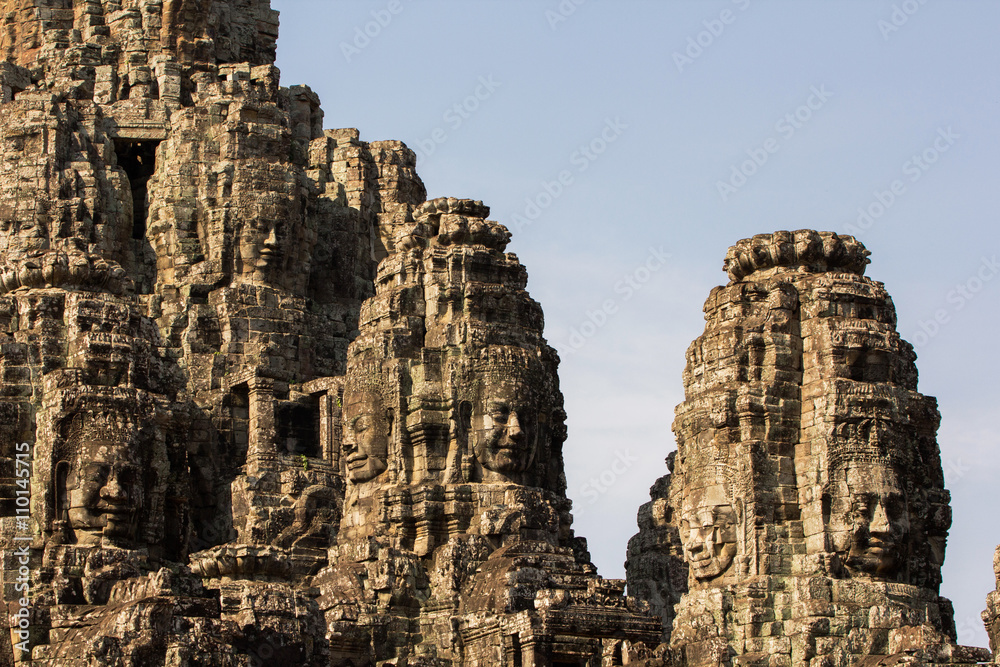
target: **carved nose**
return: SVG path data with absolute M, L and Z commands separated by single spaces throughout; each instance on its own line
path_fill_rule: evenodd
M 688 551 L 695 554 L 705 550 L 711 550 L 713 533 L 711 527 L 704 527 L 692 526 L 690 530 L 688 542 L 686 547 Z
M 512 439 L 520 440 L 523 436 L 523 432 L 516 412 L 512 412 L 508 421 L 508 436 Z
M 352 425 L 346 425 L 343 430 L 342 450 L 344 454 L 351 454 L 358 450 L 356 434 Z
M 276 246 L 277 242 L 276 235 L 276 229 L 272 228 L 264 243 L 265 247 L 272 247 Z
M 869 532 L 873 534 L 886 534 L 890 532 L 891 528 L 886 512 L 884 510 L 882 502 L 878 502 L 876 506 L 870 523 Z
M 126 500 L 123 486 L 119 483 L 118 474 L 112 473 L 109 477 L 105 485 L 101 488 L 100 495 L 106 500 Z
M 692 527 L 689 531 L 687 543 L 685 548 L 690 552 L 698 552 L 701 548 L 701 544 L 699 536 L 699 529 Z

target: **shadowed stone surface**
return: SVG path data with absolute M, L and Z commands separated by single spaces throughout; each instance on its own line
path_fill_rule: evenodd
M 668 643 L 674 617 L 674 608 L 687 588 L 688 566 L 684 559 L 682 544 L 669 501 L 671 475 L 665 475 L 657 480 L 650 490 L 651 501 L 642 505 L 638 512 L 639 532 L 630 539 L 627 546 L 627 559 L 625 564 L 628 594 L 648 602 L 652 610 L 661 616 L 663 627 L 662 641 Z M 672 452 L 666 459 L 668 469 L 673 472 L 676 454 Z

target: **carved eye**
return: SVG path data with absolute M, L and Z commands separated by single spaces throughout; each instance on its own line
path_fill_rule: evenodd
M 729 512 L 721 511 L 715 511 L 713 514 L 713 525 L 719 528 L 727 527 L 735 523 L 734 519 Z
M 110 472 L 110 465 L 99 463 L 91 463 L 86 465 L 82 472 L 85 480 L 91 480 L 95 482 L 103 484 L 107 479 Z
M 510 412 L 510 407 L 506 404 L 497 404 L 492 406 L 489 414 L 495 421 L 504 422 L 509 418 Z
M 373 426 L 373 420 L 368 416 L 364 415 L 355 419 L 353 423 L 353 428 L 356 433 L 361 433 L 369 429 Z

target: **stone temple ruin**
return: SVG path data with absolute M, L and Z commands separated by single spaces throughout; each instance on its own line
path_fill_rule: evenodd
M 957 646 L 951 603 L 937 594 L 951 514 L 936 439 L 939 416 L 934 399 L 918 394 L 914 349 L 897 334 L 895 309 L 882 285 L 863 276 L 869 253 L 854 237 L 803 230 L 754 236 L 730 247 L 724 266 L 732 282 L 714 289 L 705 304 L 706 330 L 688 349 L 684 374 L 685 400 L 677 409 L 674 427 L 679 450 L 667 460 L 672 471 L 652 487 L 652 502 L 640 510 L 640 533 L 631 540 L 627 565 L 629 591 L 641 591 L 665 620 L 664 633 L 676 664 L 692 667 L 725 664 L 761 665 L 974 664 L 990 659 L 989 651 Z M 663 570 L 679 572 L 686 562 L 687 579 L 663 577 Z
M 778 233 L 738 243 L 726 260 L 731 282 L 708 299 L 706 333 L 690 348 L 671 474 L 657 482 L 629 549 L 628 582 L 598 577 L 583 539 L 574 535 L 561 454 L 567 437 L 555 352 L 542 338 L 542 308 L 525 292 L 526 271 L 506 248 L 510 235 L 478 200 L 427 198 L 411 151 L 398 141 L 364 142 L 353 129 L 326 130 L 318 99 L 306 86 L 281 87 L 274 59 L 278 17 L 266 0 L 0 0 L 0 514 L 5 627 L 0 634 L 0 665 L 101 666 L 391 665 L 471 666 L 976 664 L 991 654 L 955 645 L 951 605 L 937 594 L 950 514 L 935 437 L 938 416 L 933 400 L 917 393 L 913 350 L 895 333 L 893 305 L 880 285 L 863 277 L 868 252 L 852 238 L 812 232 Z M 995 652 L 1000 641 L 1000 592 L 994 592 L 984 615 Z

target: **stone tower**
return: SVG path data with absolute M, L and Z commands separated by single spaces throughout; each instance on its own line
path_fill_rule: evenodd
M 0 665 L 322 665 L 373 664 L 478 665 L 619 664 L 649 652 L 662 628 L 643 604 L 623 597 L 624 582 L 601 580 L 572 527 L 561 458 L 565 432 L 555 353 L 542 338 L 542 310 L 525 292 L 526 272 L 505 247 L 510 235 L 478 201 L 427 198 L 411 151 L 398 141 L 364 142 L 353 129 L 325 130 L 318 98 L 305 86 L 281 87 L 273 61 L 278 19 L 266 0 L 5 0 L 0 33 L 0 517 L 4 601 L 10 612 L 0 638 Z
M 653 530 L 679 538 L 689 573 L 686 591 L 676 606 L 670 641 L 675 665 L 695 666 L 742 664 L 847 666 L 873 656 L 914 657 L 923 663 L 976 661 L 977 651 L 955 646 L 951 603 L 938 595 L 950 513 L 936 438 L 939 416 L 934 399 L 918 394 L 914 349 L 897 335 L 894 306 L 882 285 L 863 276 L 869 252 L 852 237 L 803 230 L 754 236 L 731 247 L 724 263 L 731 283 L 714 289 L 705 304 L 706 330 L 688 349 L 684 374 L 685 402 L 677 407 L 674 425 L 678 448 L 671 476 L 657 484 L 665 489 L 659 525 L 642 530 L 636 540 Z M 647 575 L 649 556 L 629 558 L 629 584 L 640 591 L 663 584 Z
M 601 580 L 589 560 L 584 540 L 573 536 L 562 463 L 565 420 L 556 372 L 557 356 L 541 337 L 542 311 L 524 290 L 527 275 L 515 256 L 503 251 L 510 237 L 505 227 L 486 219 L 489 209 L 477 201 L 438 198 L 416 208 L 413 223 L 400 228 L 394 242 L 395 252 L 380 264 L 375 295 L 362 309 L 360 335 L 351 343 L 342 397 L 342 454 L 348 483 L 337 544 L 331 551 L 330 565 L 314 579 L 331 633 L 331 657 L 349 665 L 394 658 L 441 660 L 446 664 L 483 665 L 616 664 L 641 652 L 641 643 L 657 644 L 660 624 L 622 594 L 625 582 Z

